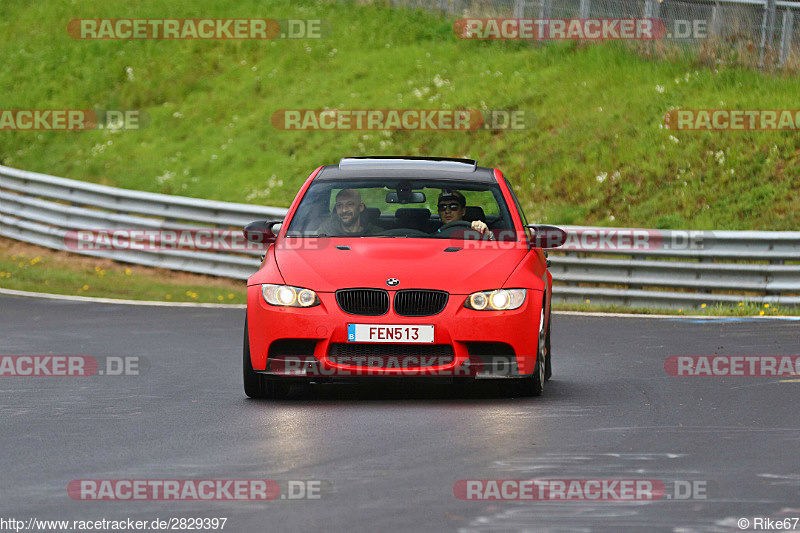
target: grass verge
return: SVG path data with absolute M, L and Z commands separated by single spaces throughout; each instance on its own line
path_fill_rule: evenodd
M 0 46 L 5 50 L 0 73 L 4 109 L 136 109 L 149 114 L 149 125 L 137 131 L 96 130 L 84 132 L 0 131 L 0 161 L 5 165 L 128 188 L 214 199 L 287 206 L 306 177 L 317 165 L 336 163 L 342 156 L 370 154 L 470 156 L 484 165 L 500 167 L 515 185 L 530 221 L 653 228 L 794 230 L 800 225 L 800 138 L 795 131 L 676 131 L 665 129 L 663 115 L 672 109 L 796 109 L 800 77 L 790 73 L 763 74 L 740 66 L 706 65 L 694 58 L 678 56 L 671 61 L 648 59 L 614 43 L 586 45 L 566 42 L 535 47 L 526 42 L 468 41 L 455 38 L 451 20 L 428 12 L 343 2 L 273 1 L 175 0 L 169 3 L 148 2 L 137 5 L 137 18 L 259 17 L 327 19 L 333 36 L 318 40 L 243 41 L 235 40 L 74 40 L 66 33 L 66 23 L 73 18 L 123 18 L 131 15 L 128 1 L 110 0 L 102 3 L 7 2 L 0 5 L 0 18 L 14 23 L 0 25 Z M 523 131 L 280 131 L 269 120 L 278 109 L 525 109 L 539 117 L 534 127 Z
M 17 290 L 58 294 L 152 301 L 242 304 L 246 302 L 246 287 L 244 281 L 240 281 L 125 264 L 106 259 L 88 257 L 27 244 L 0 237 L 0 287 Z

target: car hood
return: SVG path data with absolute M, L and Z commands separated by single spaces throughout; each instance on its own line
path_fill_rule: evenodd
M 461 248 L 456 251 L 446 251 L 460 246 L 451 240 L 440 239 L 373 238 L 345 239 L 317 239 L 315 249 L 297 249 L 299 246 L 277 245 L 274 256 L 282 276 L 287 284 L 311 289 L 321 292 L 332 292 L 339 289 L 354 287 L 371 287 L 391 289 L 425 288 L 443 290 L 455 294 L 467 294 L 477 291 L 501 287 L 528 252 L 526 248 L 504 249 L 487 249 Z M 391 278 L 399 279 L 397 287 L 388 287 L 386 281 Z

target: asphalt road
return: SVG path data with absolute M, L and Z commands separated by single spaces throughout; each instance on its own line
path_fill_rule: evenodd
M 147 373 L 137 376 L 49 377 L 0 377 L 0 480 L 0 518 L 115 519 L 153 520 L 174 517 L 226 517 L 225 532 L 277 531 L 738 531 L 737 519 L 800 517 L 800 382 L 770 377 L 671 377 L 663 363 L 670 355 L 799 355 L 800 323 L 791 321 L 704 321 L 554 316 L 553 331 L 554 375 L 540 398 L 516 398 L 491 385 L 461 391 L 424 383 L 411 386 L 334 384 L 298 389 L 286 401 L 247 400 L 242 391 L 240 371 L 243 310 L 136 307 L 4 297 L 0 299 L 0 354 L 146 357 Z M 323 481 L 321 499 L 294 501 L 82 501 L 70 499 L 66 486 L 75 479 L 258 479 Z M 622 502 L 598 501 L 460 501 L 452 491 L 458 479 L 655 479 L 670 487 L 687 481 L 705 489 L 705 499 Z

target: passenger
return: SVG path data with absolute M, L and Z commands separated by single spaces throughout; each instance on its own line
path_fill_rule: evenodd
M 360 192 L 354 189 L 343 189 L 336 196 L 335 210 L 327 220 L 323 222 L 317 230 L 318 234 L 334 237 L 345 236 L 358 236 L 373 235 L 383 231 L 379 227 L 362 219 L 366 206 L 362 200 Z
M 466 200 L 463 194 L 455 190 L 443 190 L 439 196 L 437 202 L 439 215 L 443 225 L 436 231 L 438 232 L 451 227 L 456 223 L 463 220 L 466 210 Z M 494 235 L 488 228 L 486 223 L 479 220 L 475 220 L 470 223 L 470 228 L 484 235 L 488 235 L 489 240 L 494 240 Z

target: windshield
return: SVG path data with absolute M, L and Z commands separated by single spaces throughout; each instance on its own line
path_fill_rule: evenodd
M 476 238 L 473 221 L 481 221 L 495 235 L 501 235 L 502 240 L 515 240 L 513 225 L 508 208 L 497 184 L 396 178 L 389 180 L 316 181 L 312 183 L 302 199 L 287 231 L 287 237 L 404 237 L 427 238 Z

